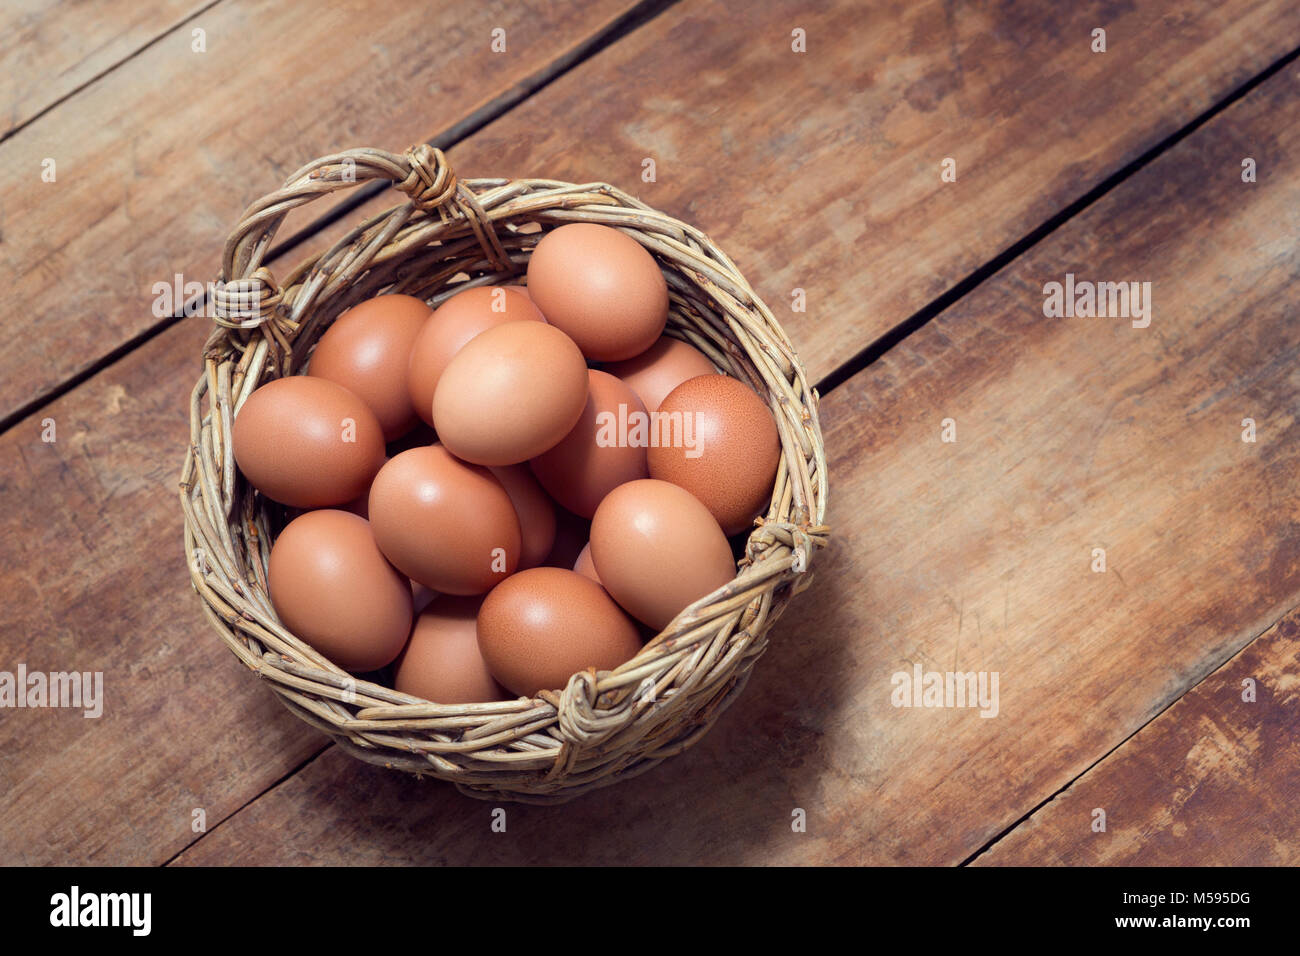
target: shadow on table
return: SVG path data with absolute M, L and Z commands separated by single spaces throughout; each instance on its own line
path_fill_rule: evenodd
M 817 561 L 814 583 L 785 610 L 744 692 L 698 745 L 639 776 L 553 807 L 486 802 L 460 795 L 452 786 L 364 765 L 336 752 L 322 759 L 324 778 L 309 786 L 300 809 L 316 817 L 314 857 L 322 862 L 416 864 L 731 864 L 803 861 L 815 857 L 813 847 L 828 837 L 822 792 L 825 775 L 837 773 L 829 761 L 828 732 L 855 689 L 851 629 L 838 623 L 854 597 L 845 591 L 860 576 L 843 574 L 844 549 L 853 545 L 835 539 Z M 506 832 L 492 832 L 494 808 L 506 809 Z M 796 810 L 807 812 L 807 833 L 795 832 Z

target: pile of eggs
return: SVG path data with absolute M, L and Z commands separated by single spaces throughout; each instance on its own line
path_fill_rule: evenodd
M 396 690 L 441 704 L 486 702 L 562 688 L 578 670 L 617 668 L 688 605 L 729 582 L 737 571 L 729 536 L 745 532 L 770 501 L 781 450 L 776 422 L 764 401 L 744 383 L 717 372 L 703 352 L 664 334 L 669 302 L 665 278 L 647 250 L 628 235 L 602 224 L 572 223 L 545 233 L 529 259 L 526 286 L 472 287 L 452 295 L 435 310 L 411 295 L 383 294 L 344 311 L 319 339 L 305 374 L 268 381 L 249 395 L 233 421 L 232 450 L 240 471 L 262 495 L 289 508 L 290 519 L 272 545 L 268 570 L 269 597 L 284 626 L 341 668 L 358 674 L 385 670 Z

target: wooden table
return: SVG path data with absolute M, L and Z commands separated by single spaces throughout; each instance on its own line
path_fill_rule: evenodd
M 0 268 L 6 348 L 0 352 L 0 669 L 103 671 L 103 717 L 55 709 L 0 709 L 0 863 L 253 864 L 459 863 L 1146 864 L 1300 863 L 1300 496 L 1300 6 L 1288 0 L 1038 3 L 542 0 L 525 3 L 321 5 L 243 0 L 105 0 L 0 16 Z M 465 174 L 609 181 L 706 231 L 735 259 L 782 320 L 821 391 L 834 537 L 811 586 L 780 622 L 745 694 L 698 746 L 634 781 L 559 807 L 510 806 L 507 836 L 491 832 L 492 804 L 352 760 L 283 710 L 207 629 L 183 565 L 176 483 L 206 320 L 155 317 L 153 283 L 216 277 L 224 237 L 243 207 L 313 156 L 354 144 L 399 149 L 425 139 L 444 147 Z M 1044 315 L 1047 284 L 1077 281 L 1150 283 L 1150 319 Z M 997 673 L 998 709 L 895 707 L 896 673 Z M 314 209 L 289 223 L 273 271 L 326 244 L 365 208 L 333 222 Z M 807 311 L 791 311 L 793 289 L 806 290 Z M 656 182 L 641 181 L 643 158 L 655 159 Z

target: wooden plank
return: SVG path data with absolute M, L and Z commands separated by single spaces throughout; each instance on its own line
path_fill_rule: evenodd
M 607 180 L 654 206 L 700 227 L 736 261 L 785 326 L 813 378 L 819 379 L 1300 43 L 1300 5 L 1284 2 L 1198 0 L 1181 4 L 1045 3 L 957 4 L 895 0 L 864 6 L 845 0 L 815 6 L 796 0 L 744 5 L 713 0 L 678 5 L 480 131 L 450 152 L 455 167 L 464 176 L 544 176 L 573 181 Z M 957 161 L 957 182 L 941 182 L 941 162 L 949 156 Z M 1091 31 L 1107 29 L 1107 53 L 1091 53 Z M 805 29 L 808 53 L 793 54 L 791 31 Z M 807 312 L 792 312 L 792 289 L 807 293 Z M 656 182 L 642 181 L 644 159 L 654 159 Z
M 11 345 L 0 360 L 0 419 L 4 419 L 158 323 L 152 288 L 179 273 L 203 284 L 217 277 L 223 243 L 242 210 L 310 159 L 349 146 L 387 144 L 400 149 L 460 120 L 546 66 L 634 5 L 633 0 L 540 0 L 432 6 L 384 0 L 363 5 L 316 7 L 229 0 L 202 15 L 207 52 L 195 53 L 188 31 L 175 31 L 0 144 L 0 166 L 14 173 L 0 181 L 0 284 L 12 304 L 2 318 Z M 505 29 L 506 53 L 492 53 L 492 29 Z M 55 182 L 40 179 L 45 158 L 55 159 Z
M 184 573 L 176 482 L 188 435 L 187 393 L 200 370 L 199 353 L 210 323 L 198 318 L 183 321 L 0 436 L 0 592 L 7 596 L 0 618 L 0 670 L 103 672 L 105 705 L 98 719 L 59 709 L 0 710 L 0 774 L 7 796 L 0 810 L 0 860 L 10 863 L 159 864 L 193 840 L 192 812 L 201 809 L 211 827 L 324 746 L 324 738 L 289 716 L 212 636 Z M 490 69 L 470 54 L 470 37 L 496 23 L 511 27 L 535 12 L 548 27 L 518 31 L 519 59 L 536 68 L 554 51 L 565 49 L 610 12 L 611 4 L 503 10 L 489 3 L 448 31 L 446 18 L 423 10 L 419 22 L 379 10 L 372 39 L 392 46 L 366 55 L 433 54 L 459 83 L 484 78 Z M 415 103 L 380 105 L 378 89 L 370 116 L 334 111 L 335 127 L 328 130 L 316 94 L 305 86 L 296 93 L 314 104 L 309 118 L 266 109 L 254 122 L 333 139 L 345 127 L 366 141 L 410 123 Z M 87 250 L 86 283 L 93 284 L 117 268 L 114 248 Z M 303 65 L 319 36 L 304 27 L 281 52 L 288 63 Z M 455 119 L 455 96 L 419 104 L 421 124 Z M 224 142 L 211 144 L 230 169 L 261 161 Z M 222 240 L 217 232 L 196 229 L 210 246 L 204 254 L 215 261 Z M 494 83 L 508 83 L 526 65 L 497 66 Z M 439 71 L 413 64 L 414 83 L 430 83 Z M 340 49 L 329 68 L 335 88 L 347 61 Z M 222 22 L 231 30 L 254 12 L 229 5 L 240 17 Z M 76 334 L 95 338 L 83 310 Z M 45 419 L 54 421 L 54 443 L 42 441 Z M 95 203 L 75 219 L 84 226 L 97 214 Z M 392 20 L 412 35 L 392 35 Z M 98 123 L 87 136 L 102 145 Z M 87 190 L 85 176 L 68 187 Z M 148 240 L 162 244 L 164 229 Z
M 707 230 L 734 257 L 785 321 L 813 376 L 819 377 L 1291 48 L 1300 34 L 1300 7 L 1282 0 L 1197 0 L 1170 14 L 1096 1 L 1049 9 L 1029 2 L 999 8 L 890 0 L 864 19 L 860 5 L 844 0 L 811 9 L 797 0 L 736 6 L 714 0 L 672 8 L 456 149 L 453 159 L 463 175 L 537 175 L 610 181 Z M 554 55 L 575 32 L 613 14 L 609 0 L 599 5 L 475 5 L 473 14 L 426 11 L 409 5 L 374 15 L 371 46 L 353 43 L 339 11 L 308 18 L 279 7 L 255 14 L 243 3 L 223 3 L 210 13 L 211 59 L 163 43 L 0 148 L 5 168 L 38 169 L 41 157 L 58 156 L 66 178 L 58 188 L 36 189 L 26 180 L 0 185 L 5 241 L 0 278 L 26 307 L 6 320 L 24 330 L 0 358 L 0 420 L 152 325 L 146 290 L 178 271 L 207 282 L 217 270 L 220 245 L 242 207 L 306 159 L 341 145 L 405 146 L 445 128 L 456 111 L 481 102 L 523 76 L 523 51 Z M 283 112 L 245 109 L 263 98 L 267 74 L 251 68 L 212 82 L 219 44 L 239 36 L 241 63 L 276 63 L 285 77 Z M 499 23 L 520 52 L 499 58 L 473 40 Z M 408 62 L 416 74 L 406 87 L 432 95 L 394 97 L 387 71 Z M 1111 32 L 1109 53 L 1090 53 L 1090 31 L 1101 22 Z M 957 184 L 940 182 L 939 163 L 949 155 L 959 161 Z M 793 288 L 812 290 L 807 313 L 790 312 Z M 808 33 L 808 54 L 791 52 L 793 23 Z M 645 158 L 655 159 L 657 183 L 641 182 Z M 97 319 L 81 319 L 89 285 Z M 322 88 L 338 106 L 322 110 Z
M 1269 865 L 1295 866 L 1300 860 L 1295 809 L 1300 802 L 1300 742 L 1296 735 L 1296 719 L 1300 709 L 1300 610 L 1294 610 L 973 862 L 977 865 L 1029 864 L 1172 866 L 1194 864 L 1219 866 Z
M 192 830 L 192 811 L 203 810 L 211 827 L 324 746 L 323 738 L 290 716 L 214 636 L 202 616 L 184 567 L 177 477 L 190 431 L 182 378 L 197 377 L 205 322 L 196 318 L 112 367 L 0 437 L 0 588 L 6 598 L 0 616 L 0 670 L 102 672 L 103 716 L 86 719 L 82 709 L 0 709 L 0 774 L 6 796 L 0 804 L 0 859 L 11 866 L 54 863 L 159 864 L 198 836 Z M 42 441 L 46 418 L 53 422 L 53 443 Z
M 1204 438 L 1190 467 L 1169 445 L 1177 439 L 1178 413 L 1187 410 L 1186 386 L 1163 399 L 1159 410 L 1176 419 L 1160 428 L 1144 417 L 1137 423 L 1156 451 L 1139 476 L 1132 467 L 1121 472 L 1113 462 L 1117 429 L 1153 412 L 1120 408 L 1108 419 L 1074 419 L 1069 414 L 1127 393 L 1108 378 L 1110 365 L 1092 369 L 1091 378 L 1077 369 L 1080 349 L 1135 376 L 1142 363 L 1115 343 L 1108 343 L 1096 329 L 1035 328 L 1032 304 L 1018 313 L 1011 290 L 1036 287 L 1011 271 L 1009 284 L 990 285 L 961 310 L 954 310 L 826 400 L 828 442 L 834 456 L 832 514 L 840 535 L 811 592 L 795 606 L 743 699 L 699 747 L 628 786 L 618 787 L 564 809 L 512 808 L 513 848 L 488 841 L 486 808 L 429 782 L 421 784 L 357 764 L 332 750 L 204 839 L 183 861 L 233 859 L 233 847 L 247 851 L 246 860 L 284 859 L 286 834 L 317 841 L 296 852 L 319 860 L 490 859 L 564 860 L 583 850 L 606 860 L 860 861 L 870 859 L 957 859 L 1028 809 L 996 788 L 1000 777 L 986 764 L 979 767 L 980 746 L 948 747 L 946 738 L 962 721 L 919 723 L 936 712 L 896 712 L 888 706 L 890 674 L 924 651 L 947 659 L 961 648 L 947 647 L 960 618 L 944 604 L 945 595 L 977 617 L 962 616 L 965 642 L 988 635 L 993 649 L 986 658 L 977 644 L 976 661 L 1003 663 L 991 653 L 1001 648 L 1007 660 L 1029 662 L 1017 676 L 1040 677 L 1034 657 L 1044 645 L 1038 621 L 1079 625 L 1081 605 L 1090 623 L 1096 615 L 1077 596 L 1049 615 L 1062 588 L 1079 582 L 1048 580 L 1049 571 L 1066 566 L 1065 560 L 1044 561 L 1044 543 L 1026 558 L 1020 552 L 1023 541 L 1055 531 L 1057 504 L 1017 499 L 1015 491 L 1066 493 L 1059 485 L 1079 472 L 1078 456 L 1029 455 L 1005 477 L 988 456 L 1006 456 L 1026 445 L 1015 429 L 1031 429 L 1040 449 L 1066 449 L 1097 437 L 1092 454 L 1106 474 L 1088 474 L 1088 493 L 1069 493 L 1095 509 L 1094 520 L 1101 527 L 1106 511 L 1127 493 L 1148 509 L 1120 509 L 1131 529 L 1118 536 L 1121 554 L 1144 531 L 1152 534 L 1154 558 L 1190 552 L 1195 584 L 1207 583 L 1206 593 L 1185 608 L 1179 575 L 1165 569 L 1161 586 L 1148 591 L 1148 601 L 1121 593 L 1124 602 L 1107 609 L 1110 630 L 1125 630 L 1116 620 L 1140 616 L 1149 630 L 1158 609 L 1161 625 L 1169 623 L 1160 601 L 1175 607 L 1181 621 L 1200 622 L 1189 646 L 1202 649 L 1236 606 L 1264 620 L 1268 612 L 1259 610 L 1289 585 L 1285 568 L 1261 576 L 1268 584 L 1244 605 L 1206 570 L 1220 545 L 1185 548 L 1183 541 L 1154 523 L 1168 502 L 1154 497 L 1150 475 L 1161 475 L 1160 466 L 1180 479 L 1175 490 L 1190 491 L 1191 508 L 1214 493 L 1238 495 L 1221 456 L 1207 455 Z M 93 617 L 83 609 L 65 626 L 88 661 L 116 659 L 118 672 L 139 677 L 140 647 L 134 628 L 171 638 L 169 675 L 179 672 L 190 682 L 168 685 L 187 704 L 201 685 L 213 698 L 254 692 L 253 682 L 208 633 L 185 583 L 176 548 L 179 528 L 169 487 L 151 487 L 132 500 L 117 500 L 142 483 L 144 451 L 119 457 L 114 445 L 123 441 L 154 442 L 148 462 L 169 461 L 185 440 L 176 423 L 146 427 L 131 419 L 114 426 L 106 410 L 129 401 L 161 402 L 159 390 L 167 390 L 166 407 L 177 411 L 197 365 L 203 323 L 184 322 L 59 401 L 54 411 L 81 415 L 97 445 L 79 461 L 85 482 L 93 478 L 104 495 L 93 507 L 113 529 L 139 523 L 151 536 L 115 548 L 111 538 L 88 537 L 69 516 L 59 525 L 53 519 L 88 508 L 82 480 L 61 489 L 53 479 L 65 471 L 62 464 L 21 485 L 35 502 L 29 514 L 8 506 L 20 497 L 5 495 L 4 541 L 31 535 L 30 527 L 56 529 L 44 554 L 35 550 L 34 538 L 3 562 L 5 594 L 20 589 L 23 599 L 11 614 L 58 616 L 67 612 L 54 601 L 70 605 L 80 600 L 97 612 Z M 186 762 L 209 747 L 225 773 L 242 757 L 237 773 L 260 783 L 276 779 L 309 749 L 283 755 L 289 744 L 252 754 L 248 744 L 258 735 L 282 734 L 292 742 L 300 728 L 287 714 L 249 712 L 256 695 L 238 699 L 238 719 L 222 708 L 157 726 L 160 697 L 149 697 L 145 680 L 126 684 L 125 695 L 136 708 L 113 736 L 66 728 L 71 745 L 60 750 L 61 740 L 27 734 L 27 715 L 4 714 L 0 726 L 0 758 L 3 779 L 22 782 L 12 790 L 21 804 L 2 817 L 6 857 L 13 856 L 18 832 L 47 835 L 48 845 L 24 848 L 23 860 L 64 861 L 77 858 L 92 827 L 102 861 L 164 860 L 189 837 L 175 834 L 172 819 L 158 819 L 159 807 L 183 807 L 198 792 L 208 800 L 219 785 L 204 773 L 195 781 Z M 1106 216 L 1142 227 L 1151 219 L 1163 222 L 1155 248 L 1190 242 L 1169 268 L 1179 275 L 1213 275 L 1213 254 L 1221 245 L 1206 234 L 1188 235 L 1186 222 L 1203 217 L 1224 229 L 1224 247 L 1265 251 L 1284 268 L 1292 249 L 1294 195 L 1283 194 L 1278 205 L 1250 212 L 1249 203 L 1204 197 L 1210 169 L 1196 162 L 1175 177 L 1185 196 L 1167 187 L 1163 197 L 1149 176 L 1088 219 L 1092 246 L 1121 243 L 1125 228 L 1107 223 Z M 1229 294 L 1198 299 L 1193 330 L 1154 328 L 1171 350 L 1154 349 L 1156 371 L 1186 359 L 1206 382 L 1212 347 L 1249 307 L 1256 307 L 1276 324 L 1278 303 L 1255 298 L 1278 290 L 1260 281 L 1267 271 L 1247 258 L 1224 269 L 1244 276 Z M 142 735 L 155 756 L 183 769 L 184 796 L 170 799 L 165 778 L 132 782 L 83 782 L 78 775 L 100 746 L 109 748 L 112 768 L 136 765 Z M 1235 516 L 1219 505 L 1209 536 L 1204 518 L 1187 532 L 1216 542 L 1219 522 L 1235 529 L 1221 544 L 1245 552 L 1227 574 L 1238 586 L 1248 571 L 1267 571 L 1262 554 L 1271 528 L 1261 515 Z M 1240 353 L 1223 370 L 1222 390 L 1245 381 L 1245 388 L 1269 388 L 1270 408 L 1295 402 L 1276 366 L 1262 365 L 1258 353 Z M 1275 198 L 1287 173 L 1288 136 L 1273 133 L 1285 109 L 1242 139 L 1270 172 L 1258 189 Z M 1200 675 L 1183 643 L 1171 640 L 1153 642 L 1154 666 L 1167 681 L 1169 696 Z M 982 447 L 985 454 L 937 460 L 933 452 L 939 412 L 984 425 L 982 445 L 964 426 L 957 448 Z M 17 487 L 22 459 L 17 444 L 36 445 L 39 414 L 2 438 L 5 488 Z M 1117 719 L 1114 726 L 1084 725 L 1066 745 L 1095 760 L 1097 738 L 1133 725 Z M 1067 402 L 1063 385 L 1047 397 L 1044 383 L 1058 380 L 1057 367 L 1087 381 L 1090 391 L 1077 402 Z M 391 818 L 382 833 L 367 832 L 366 847 L 357 848 L 355 838 L 366 792 L 376 799 L 368 818 Z M 974 721 L 975 725 L 1000 724 L 990 754 L 1007 738 L 1035 732 L 1035 724 L 1017 718 L 1009 730 L 1004 701 L 1004 721 Z M 1274 447 L 1267 458 L 1271 484 L 1287 487 L 1295 465 Z M 114 605 L 78 598 L 87 589 L 116 594 L 102 579 L 114 578 L 133 602 Z M 5 618 L 7 659 L 22 659 L 27 647 L 7 635 L 31 632 L 25 618 L 12 628 Z M 1042 788 L 1025 782 L 1025 789 L 1047 793 L 1078 764 L 1063 760 L 1058 773 L 1031 767 L 1049 782 Z M 1009 610 L 1012 589 L 1023 614 L 997 630 L 991 611 L 996 603 Z M 1288 352 L 1295 344 L 1270 324 L 1254 339 Z M 97 546 L 112 550 L 99 565 L 89 566 L 69 549 Z M 64 789 L 43 787 L 31 769 L 45 752 L 51 755 L 37 769 L 70 783 Z M 809 834 L 790 833 L 790 813 L 796 806 L 809 812 Z M 1115 705 L 1107 695 L 1101 701 L 1122 717 L 1133 709 L 1132 690 Z M 84 810 L 91 816 L 79 834 L 69 834 L 64 821 Z M 137 573 L 122 571 L 138 564 L 154 543 L 160 559 Z M 1058 673 L 1061 655 L 1077 649 L 1066 627 L 1066 650 L 1048 645 Z M 989 531 L 1015 526 L 1016 541 L 989 539 Z M 599 829 L 619 835 L 593 849 L 589 834 Z M 1239 157 L 1217 157 L 1213 170 L 1238 169 Z M 1266 484 L 1238 481 L 1247 494 L 1267 492 Z M 1140 231 L 1130 242 L 1141 250 L 1154 239 Z M 230 660 L 231 674 L 208 671 L 220 659 Z M 50 610 L 32 611 L 23 602 L 51 600 Z M 32 667 L 86 667 L 78 662 L 40 664 L 31 659 Z M 124 807 L 136 808 L 127 822 L 115 822 Z M 223 737 L 234 737 L 231 750 L 216 752 Z M 949 408 L 955 382 L 963 403 Z M 948 353 L 948 344 L 962 345 L 970 354 Z M 46 581 L 56 582 L 45 595 L 33 591 Z M 174 620 L 158 616 L 171 607 L 180 609 Z M 1179 467 L 1200 468 L 1193 476 L 1176 474 Z M 1114 566 L 1132 582 L 1128 562 Z M 1030 765 L 1023 749 L 1014 768 Z M 1030 356 L 1018 360 L 1009 340 Z M 943 495 L 940 504 L 925 499 L 926 492 Z M 1097 677 L 1079 696 L 1099 690 Z M 1254 533 L 1254 551 L 1247 548 L 1247 530 Z M 311 814 L 304 814 L 302 801 L 311 798 Z M 1013 374 L 1016 381 L 1004 382 L 994 376 Z M 1023 394 L 1030 400 L 1023 406 L 1012 400 Z M 340 837 L 353 838 L 354 846 L 340 845 Z M 1177 214 L 1157 208 L 1165 200 Z M 84 790 L 65 801 L 74 785 Z M 1063 758 L 1056 750 L 1039 759 Z M 1233 638 L 1219 638 L 1230 651 Z M 1131 216 L 1115 212 L 1132 205 Z M 40 635 L 25 638 L 35 647 Z M 996 424 L 1011 436 L 990 430 Z M 923 799 L 931 788 L 939 796 Z M 952 828 L 946 811 L 957 819 Z
M 507 839 L 489 833 L 488 809 L 435 784 L 413 782 L 328 752 L 181 854 L 178 863 L 566 863 L 960 863 L 1069 782 L 1300 602 L 1300 443 L 1297 431 L 1300 290 L 1292 281 L 1300 256 L 1300 74 L 1289 69 L 1277 75 L 828 396 L 822 407 L 830 465 L 833 547 L 818 560 L 815 582 L 782 621 L 745 694 L 697 748 L 638 779 L 561 808 L 510 808 Z M 1147 329 L 1122 318 L 1046 318 L 1043 288 L 1069 272 L 1090 280 L 1152 282 L 1154 310 Z M 924 670 L 999 674 L 998 713 L 986 719 L 974 708 L 894 707 L 895 674 Z M 1243 157 L 1258 163 L 1259 182 L 1241 181 Z M 794 810 L 807 811 L 807 834 L 791 832 Z M 1242 442 L 1242 419 L 1257 422 L 1257 442 Z M 954 420 L 957 442 L 941 441 L 944 419 Z M 1106 549 L 1106 571 L 1094 572 L 1094 548 Z
M 0 10 L 0 61 L 6 65 L 0 77 L 0 139 L 21 125 L 165 34 L 211 3 L 200 0 L 100 0 L 92 4 L 73 5 L 52 0 L 28 0 L 22 3 L 7 3 Z

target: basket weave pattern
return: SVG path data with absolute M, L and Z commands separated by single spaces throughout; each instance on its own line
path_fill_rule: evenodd
M 530 179 L 458 180 L 441 151 L 422 144 L 401 155 L 361 148 L 319 158 L 248 208 L 227 243 L 213 301 L 216 318 L 190 402 L 191 436 L 181 478 L 185 544 L 191 579 L 208 621 L 238 658 L 268 683 L 289 709 L 363 761 L 449 780 L 471 796 L 554 803 L 642 772 L 696 742 L 742 690 L 776 617 L 810 581 L 814 553 L 825 543 L 826 467 L 815 394 L 784 332 L 727 256 L 694 228 L 650 208 L 611 186 Z M 601 222 L 634 237 L 653 255 L 667 279 L 670 301 L 668 332 L 693 344 L 723 370 L 752 386 L 774 411 L 783 450 L 770 507 L 749 536 L 737 578 L 686 609 L 631 660 L 613 671 L 580 671 L 564 687 L 529 699 L 456 706 L 429 703 L 345 673 L 283 627 L 268 598 L 266 571 L 273 536 L 284 523 L 284 510 L 255 493 L 235 468 L 230 440 L 233 417 L 252 391 L 270 378 L 301 373 L 314 343 L 336 317 L 354 304 L 386 291 L 416 295 L 435 305 L 468 286 L 500 284 L 522 273 L 543 230 L 568 222 Z M 291 209 L 370 180 L 390 180 L 407 200 L 357 225 L 323 254 L 305 260 L 280 282 L 261 264 L 278 228 Z

